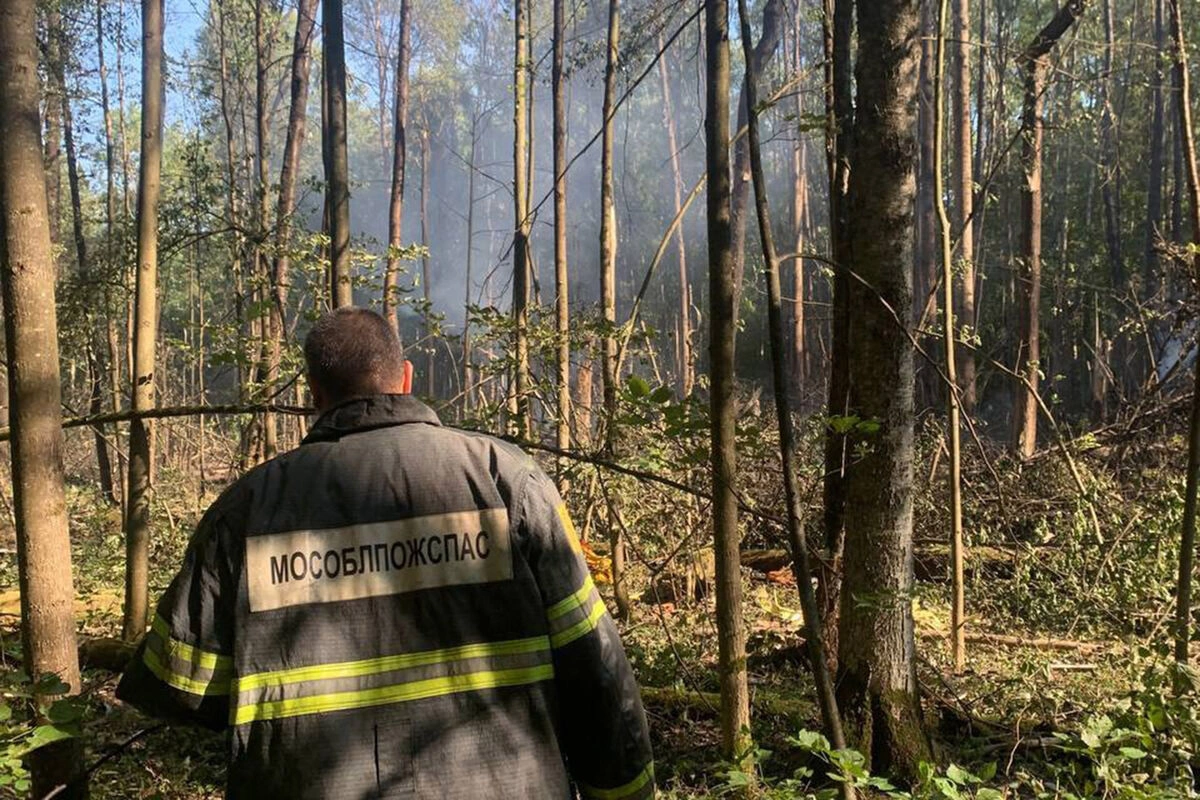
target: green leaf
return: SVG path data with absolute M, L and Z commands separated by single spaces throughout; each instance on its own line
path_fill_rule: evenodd
M 650 394 L 650 385 L 642 378 L 633 374 L 627 380 L 627 385 L 632 396 L 636 398 L 643 398 Z
M 655 403 L 660 404 L 666 403 L 672 399 L 673 393 L 670 387 L 664 386 L 659 386 L 650 396 L 650 400 Z
M 994 762 L 989 762 L 979 769 L 977 775 L 978 779 L 982 782 L 987 782 L 993 779 L 997 772 L 997 764 Z
M 1119 748 L 1121 755 L 1130 760 L 1137 760 L 1145 757 L 1149 754 L 1139 748 L 1124 746 Z
M 946 771 L 946 777 L 958 785 L 965 785 L 971 782 L 973 777 L 970 773 L 964 770 L 955 764 L 951 764 Z

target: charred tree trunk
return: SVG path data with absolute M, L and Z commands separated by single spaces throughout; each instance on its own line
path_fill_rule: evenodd
M 132 407 L 135 412 L 150 411 L 155 405 L 155 375 L 157 323 L 158 219 L 162 149 L 163 107 L 163 0 L 142 0 L 143 32 L 142 79 L 143 103 L 137 213 L 138 236 L 132 377 Z M 129 447 L 128 508 L 126 519 L 126 569 L 123 638 L 131 643 L 144 633 L 149 617 L 148 565 L 150 530 L 149 488 L 152 456 L 148 423 L 138 417 L 132 421 Z
M 31 677 L 55 674 L 74 694 L 81 689 L 73 612 L 74 596 L 62 457 L 63 444 L 54 269 L 39 126 L 39 95 L 35 1 L 12 0 L 0 5 L 0 234 L 3 238 L 0 275 L 3 293 L 9 412 L 14 435 L 11 441 L 12 482 L 18 559 L 24 671 Z M 86 797 L 82 741 L 73 737 L 33 751 L 29 757 L 32 797 L 43 797 L 64 783 L 82 780 L 59 797 L 74 799 Z M 47 703 L 55 698 L 43 696 L 37 700 Z
M 1175 657 L 1178 662 L 1187 664 L 1193 629 L 1191 603 L 1200 480 L 1200 357 L 1196 357 L 1195 380 L 1188 440 L 1189 444 L 1177 595 Z M 1195 139 L 1191 109 L 1190 82 L 1179 0 L 1169 0 L 1174 54 L 1174 81 L 1178 92 L 1179 128 L 1184 154 L 1192 233 L 1192 262 L 1193 278 L 1200 278 L 1200 182 L 1195 153 Z
M 711 436 L 714 538 L 722 746 L 725 758 L 745 760 L 748 750 L 749 704 L 745 628 L 743 619 L 736 486 L 736 413 L 734 367 L 734 338 L 737 319 L 735 267 L 734 263 L 729 148 L 730 61 L 727 0 L 709 0 L 705 6 L 706 99 L 705 114 L 706 165 L 708 177 L 707 202 L 707 228 L 710 290 Z
M 859 5 L 859 49 L 867 55 L 856 62 L 857 112 L 854 127 L 854 163 L 849 186 L 848 265 L 862 279 L 851 282 L 847 308 L 855 309 L 849 336 L 849 409 L 856 419 L 876 421 L 878 429 L 860 428 L 851 439 L 864 450 L 845 466 L 845 546 L 839 645 L 838 697 L 849 741 L 867 757 L 871 771 L 915 778 L 919 763 L 930 759 L 930 744 L 923 728 L 917 694 L 911 592 L 913 578 L 912 521 L 914 412 L 912 343 L 893 315 L 912 306 L 911 270 L 915 86 L 918 61 L 918 0 L 880 0 Z
M 323 137 L 326 142 L 326 200 L 329 212 L 330 258 L 332 301 L 334 308 L 353 305 L 353 295 L 350 252 L 350 204 L 349 167 L 347 145 L 347 105 L 343 7 L 343 0 L 323 0 L 322 7 L 324 71 L 323 76 L 329 123 L 323 127 Z
M 1038 414 L 1038 386 L 1040 375 L 1040 323 L 1042 224 L 1042 150 L 1044 131 L 1042 112 L 1046 77 L 1050 66 L 1048 56 L 1053 47 L 1082 13 L 1086 5 L 1085 0 L 1068 0 L 1025 50 L 1022 58 L 1025 70 L 1024 104 L 1022 118 L 1022 165 L 1024 177 L 1021 193 L 1022 236 L 1019 261 L 1020 275 L 1020 297 L 1018 353 L 1016 371 L 1021 377 L 1021 384 L 1017 386 L 1013 417 L 1012 438 L 1014 452 L 1021 458 L 1031 457 L 1036 449 Z
M 267 382 L 273 387 L 278 381 L 281 365 L 283 340 L 286 334 L 285 315 L 289 285 L 290 260 L 288 255 L 305 129 L 311 65 L 311 51 L 317 4 L 317 0 L 299 0 L 292 55 L 289 116 L 283 151 L 276 216 L 275 253 L 270 283 L 273 295 L 270 301 L 268 318 L 270 346 L 268 356 Z M 268 451 L 268 457 L 275 454 Z
M 398 56 L 395 73 L 395 92 L 393 126 L 392 166 L 388 224 L 388 248 L 384 281 L 384 314 L 393 328 L 399 330 L 398 308 L 400 299 L 398 282 L 399 266 L 399 251 L 402 246 L 403 197 L 405 185 L 407 146 L 406 136 L 409 99 L 409 70 L 411 39 L 411 0 L 401 0 L 400 11 Z

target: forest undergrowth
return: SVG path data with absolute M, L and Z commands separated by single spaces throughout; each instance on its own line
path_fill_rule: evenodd
M 1183 410 L 1175 405 L 1077 437 L 1019 466 L 981 437 L 966 452 L 968 666 L 955 676 L 949 648 L 949 570 L 939 422 L 930 416 L 918 430 L 914 597 L 918 673 L 925 711 L 940 760 L 903 792 L 863 770 L 859 754 L 832 752 L 818 730 L 795 583 L 785 551 L 774 423 L 748 401 L 740 426 L 745 607 L 758 768 L 765 798 L 831 797 L 834 775 L 880 797 L 1193 797 L 1200 740 L 1200 677 L 1157 649 L 1170 618 L 1182 501 Z M 605 525 L 620 525 L 628 536 L 631 609 L 620 625 L 643 689 L 654 738 L 657 776 L 667 799 L 732 794 L 747 777 L 713 758 L 719 750 L 717 660 L 705 477 L 707 410 L 631 382 L 624 391 L 623 466 L 692 487 L 695 494 L 584 463 L 568 463 L 569 506 L 588 547 L 590 565 L 613 609 Z M 84 736 L 95 798 L 194 798 L 222 796 L 224 752 L 221 736 L 197 729 L 159 724 L 114 701 L 115 673 L 92 664 L 105 655 L 84 645 L 85 692 L 50 715 L 56 726 L 31 726 L 29 680 L 20 673 L 16 560 L 9 511 L 3 508 L 0 552 L 4 738 L 0 742 L 0 785 L 13 792 L 25 784 L 19 754 L 32 743 L 68 732 Z M 120 513 L 100 497 L 90 474 L 76 474 L 68 489 L 81 637 L 101 641 L 119 633 L 124 550 Z M 222 479 L 201 487 L 181 455 L 155 477 L 151 587 L 155 596 L 165 588 L 203 508 L 222 487 Z M 809 421 L 802 450 L 810 540 L 816 545 L 820 509 L 820 420 Z M 73 434 L 68 447 L 86 450 L 87 438 Z

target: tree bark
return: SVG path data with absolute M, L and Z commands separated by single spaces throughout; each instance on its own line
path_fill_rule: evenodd
M 137 207 L 137 261 L 132 376 L 132 409 L 139 412 L 151 409 L 155 403 L 155 367 L 157 322 L 158 210 L 160 186 L 164 92 L 163 87 L 163 0 L 142 0 L 142 78 L 143 106 L 141 126 L 141 150 Z M 123 638 L 132 642 L 143 634 L 149 618 L 148 564 L 150 531 L 149 493 L 151 452 L 149 432 L 145 419 L 132 420 L 129 449 L 128 508 L 126 519 L 126 569 Z
M 1145 226 L 1143 299 L 1155 298 L 1160 288 L 1158 246 L 1163 234 L 1163 177 L 1164 171 L 1163 150 L 1165 143 L 1164 97 L 1164 73 L 1160 58 L 1155 58 L 1152 77 L 1150 138 L 1148 143 L 1147 162 L 1149 166 L 1147 189 L 1147 209 Z M 1155 52 L 1160 53 L 1165 49 L 1165 0 L 1152 0 L 1154 7 L 1154 32 Z M 1158 345 L 1157 331 L 1152 331 L 1152 341 Z
M 768 309 L 775 407 L 779 425 L 781 459 L 788 512 L 788 532 L 792 555 L 792 567 L 797 583 L 806 631 L 805 638 L 823 724 L 834 749 L 845 749 L 846 743 L 820 634 L 820 614 L 811 579 L 811 566 L 803 527 L 799 480 L 796 465 L 796 443 L 788 397 L 789 386 L 785 376 L 786 349 L 784 342 L 781 281 L 771 225 L 758 124 L 757 74 L 746 0 L 737 0 L 746 70 L 743 95 L 748 111 L 747 144 L 769 301 Z M 854 800 L 854 790 L 847 784 L 842 784 L 842 796 Z
M 969 25 L 970 17 L 969 0 L 955 0 L 953 19 L 953 72 L 954 78 L 953 123 L 956 154 L 953 178 L 955 203 L 954 230 L 958 236 L 958 258 L 961 266 L 957 296 L 957 307 L 953 329 L 956 336 L 963 330 L 975 335 L 975 255 L 973 151 L 970 108 L 971 100 L 970 38 Z M 956 356 L 962 367 L 958 375 L 962 409 L 968 414 L 973 413 L 976 403 L 976 371 L 974 347 L 964 346 L 958 348 Z
M 602 315 L 607 328 L 602 340 L 602 383 L 604 403 L 604 451 L 609 458 L 615 456 L 617 433 L 618 393 L 616 318 L 616 266 L 618 241 L 613 176 L 615 124 L 614 120 L 617 97 L 616 81 L 620 28 L 620 0 L 608 0 L 607 52 L 604 83 L 601 171 L 600 290 Z M 609 529 L 614 593 L 617 618 L 626 618 L 631 608 L 624 572 L 625 550 L 621 526 L 610 519 Z
M 706 203 L 710 293 L 711 442 L 714 538 L 722 747 L 725 758 L 743 760 L 748 754 L 749 701 L 745 628 L 742 613 L 742 592 L 739 557 L 738 510 L 736 492 L 736 420 L 734 362 L 734 338 L 737 318 L 731 201 L 729 142 L 730 62 L 727 0 L 709 0 L 705 6 L 706 101 L 705 110 L 706 167 L 709 178 Z
M 400 299 L 398 282 L 399 270 L 399 251 L 402 245 L 403 196 L 405 187 L 407 146 L 406 136 L 409 99 L 409 69 L 411 41 L 411 0 L 400 0 L 399 42 L 395 78 L 391 187 L 389 201 L 388 232 L 388 248 L 384 280 L 384 314 L 393 329 L 399 330 L 398 308 Z
M 570 344 L 568 248 L 567 165 L 567 114 L 564 77 L 565 37 L 565 0 L 553 0 L 552 65 L 552 139 L 554 182 L 554 253 L 555 275 L 556 377 L 557 400 L 556 417 L 556 444 L 561 450 L 570 447 Z M 556 471 L 560 493 L 565 493 L 567 486 L 562 463 Z
M 1177 595 L 1175 645 L 1175 659 L 1181 663 L 1188 663 L 1192 633 L 1191 603 L 1200 480 L 1200 357 L 1197 357 L 1188 442 L 1189 442 Z M 1195 153 L 1195 139 L 1191 109 L 1190 82 L 1179 0 L 1168 0 L 1173 41 L 1175 82 L 1178 93 L 1179 127 L 1184 155 L 1192 234 L 1192 262 L 1193 278 L 1200 278 L 1200 182 Z
M 686 248 L 682 226 L 676 229 L 676 239 L 678 259 L 678 272 L 680 287 L 677 335 L 677 374 L 681 399 L 690 396 L 694 382 L 691 309 L 692 303 L 691 287 L 686 258 Z M 659 61 L 659 70 L 663 99 L 663 114 L 672 169 L 674 210 L 677 217 L 681 211 L 684 186 L 680 161 L 674 108 L 672 101 L 667 55 L 665 51 Z M 660 52 L 664 50 L 661 32 L 658 39 Z
M 420 219 L 422 254 L 421 259 L 421 275 L 424 304 L 424 348 L 426 352 L 426 395 L 431 398 L 436 395 L 435 369 L 435 352 L 433 340 L 433 316 L 431 286 L 430 232 L 429 203 L 431 187 L 430 175 L 431 163 L 429 119 L 426 115 L 420 134 L 421 181 L 420 188 Z
M 35 0 L 11 0 L 0 5 L 0 232 L 3 237 L 0 277 L 3 293 L 9 412 L 15 435 L 11 444 L 12 482 L 18 558 L 24 670 L 33 678 L 53 673 L 75 693 L 81 689 L 73 612 L 74 595 L 63 467 L 63 444 L 54 268 L 40 135 L 36 5 Z M 83 778 L 82 741 L 70 739 L 34 751 L 29 757 L 33 797 L 42 797 L 63 783 Z M 85 798 L 85 781 L 60 797 Z
M 881 0 L 859 5 L 859 52 L 871 55 L 856 61 L 857 111 L 854 127 L 854 158 L 849 187 L 848 260 L 842 265 L 855 270 L 846 307 L 854 309 L 848 347 L 850 413 L 865 424 L 851 438 L 860 453 L 845 466 L 845 545 L 839 644 L 838 698 L 850 743 L 866 756 L 872 772 L 915 778 L 920 761 L 930 761 L 930 746 L 922 724 L 915 667 L 911 590 L 913 578 L 912 522 L 914 409 L 913 347 L 903 326 L 912 298 L 914 108 L 918 51 L 918 0 Z
M 1112 0 L 1104 0 L 1102 9 L 1105 41 L 1102 63 L 1103 73 L 1099 88 L 1101 112 L 1100 127 L 1100 162 L 1101 182 L 1105 219 L 1105 235 L 1110 267 L 1110 277 L 1112 288 L 1119 293 L 1123 288 L 1125 282 L 1120 239 L 1120 164 L 1118 156 L 1113 103 L 1113 77 L 1114 25 Z
M 966 667 L 965 630 L 964 556 L 962 510 L 960 392 L 967 394 L 960 387 L 957 370 L 954 301 L 953 233 L 947 208 L 943 165 L 946 122 L 943 103 L 935 105 L 934 124 L 934 194 L 937 210 L 941 246 L 943 337 L 946 376 L 948 463 L 948 492 L 950 499 L 950 538 L 952 587 L 951 606 L 951 647 L 955 673 L 961 673 Z M 965 42 L 955 41 L 957 85 L 955 91 L 955 130 L 958 137 L 956 176 L 961 252 L 969 255 L 972 251 L 966 241 L 970 235 L 969 215 L 963 215 L 962 204 L 973 192 L 969 179 L 964 187 L 962 176 L 964 171 L 969 175 L 971 154 L 969 121 L 967 117 L 969 93 L 964 85 L 970 78 L 961 50 Z M 945 83 L 946 16 L 949 0 L 940 0 L 937 26 L 934 89 L 934 97 L 941 98 Z M 966 36 L 965 0 L 956 0 L 955 36 Z M 964 290 L 968 283 L 964 274 Z
M 788 387 L 795 399 L 796 408 L 803 402 L 807 381 L 807 357 L 805 335 L 806 326 L 805 313 L 806 288 L 804 259 L 799 256 L 793 260 L 791 295 L 791 347 L 788 360 L 792 378 Z M 795 253 L 802 253 L 805 245 L 805 220 L 808 202 L 807 191 L 807 134 L 798 129 L 797 140 L 792 148 L 791 159 L 792 178 L 791 205 L 791 223 Z M 798 77 L 802 72 L 803 66 L 801 42 L 801 16 L 797 9 L 793 14 L 791 61 L 791 68 Z M 804 111 L 803 92 L 796 92 L 795 109 L 798 120 L 803 119 Z
M 529 25 L 527 0 L 514 0 L 514 126 L 513 149 L 514 220 L 512 306 L 514 321 L 514 353 L 516 361 L 510 398 L 510 410 L 513 414 L 511 430 L 528 437 L 530 424 L 528 398 L 529 383 L 528 314 L 530 270 L 529 237 L 530 232 L 528 170 L 529 143 L 528 130 L 528 47 Z
M 347 105 L 343 7 L 343 0 L 322 0 L 323 45 L 325 97 L 328 108 L 328 124 L 323 127 L 323 137 L 327 142 L 326 179 L 326 200 L 329 212 L 330 256 L 332 303 L 335 308 L 353 304 L 353 295 L 350 252 L 350 204 L 349 167 L 347 145 Z
M 849 414 L 849 356 L 848 352 L 850 279 L 845 267 L 849 262 L 848 201 L 851 149 L 850 132 L 854 123 L 853 82 L 851 47 L 854 25 L 854 6 L 852 0 L 825 0 L 826 114 L 827 120 L 826 149 L 829 177 L 830 253 L 834 264 L 829 379 L 827 413 L 831 418 Z M 824 622 L 824 638 L 828 645 L 831 671 L 836 671 L 836 655 L 838 651 L 840 592 L 845 526 L 845 468 L 848 455 L 847 438 L 830 425 L 825 436 L 825 470 L 823 488 L 826 568 L 822 568 L 818 583 L 818 594 Z
M 276 213 L 275 254 L 270 282 L 273 294 L 269 308 L 269 347 L 267 377 L 268 385 L 273 386 L 278 382 L 281 365 L 283 340 L 286 334 L 285 315 L 289 285 L 290 258 L 288 254 L 296 202 L 296 191 L 307 116 L 312 42 L 318 0 L 299 0 L 297 8 L 297 22 L 293 40 L 289 114 L 283 152 Z M 268 446 L 267 458 L 275 455 Z M 275 418 L 272 412 L 268 418 Z
M 1012 431 L 1013 450 L 1021 458 L 1031 457 L 1036 449 L 1038 414 L 1038 387 L 1040 376 L 1040 321 L 1042 226 L 1042 152 L 1044 129 L 1042 114 L 1046 75 L 1049 69 L 1048 53 L 1086 8 L 1086 0 L 1068 0 L 1028 46 L 1022 57 L 1025 73 L 1021 158 L 1024 180 L 1021 191 L 1022 223 L 1019 288 L 1020 298 L 1018 353 L 1016 371 L 1022 379 L 1016 390 Z

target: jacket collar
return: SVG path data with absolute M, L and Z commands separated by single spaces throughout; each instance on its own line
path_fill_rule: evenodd
M 345 435 L 379 428 L 412 423 L 422 423 L 439 426 L 440 422 L 435 412 L 413 396 L 390 394 L 359 398 L 346 401 L 328 410 L 319 417 L 301 444 L 336 440 Z

